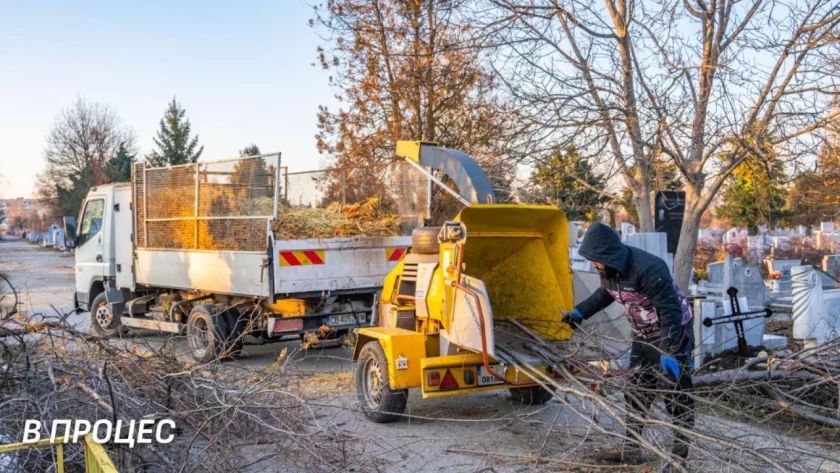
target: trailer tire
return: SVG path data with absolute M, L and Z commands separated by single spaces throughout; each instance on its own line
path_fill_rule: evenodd
M 413 230 L 412 235 L 412 252 L 419 254 L 438 254 L 440 245 L 438 239 L 438 235 L 440 231 L 441 227 L 424 227 Z
M 511 397 L 514 401 L 524 405 L 540 405 L 545 403 L 554 397 L 552 393 L 540 386 L 529 386 L 531 387 L 517 388 L 511 388 L 509 389 Z
M 392 422 L 400 418 L 407 405 L 408 389 L 390 389 L 387 358 L 378 340 L 371 340 L 364 345 L 359 354 L 355 371 L 355 380 L 358 400 L 360 401 L 361 409 L 365 416 L 376 423 L 385 423 Z
M 91 304 L 90 310 L 91 320 L 91 325 L 96 335 L 100 337 L 107 338 L 115 335 L 119 335 L 125 332 L 125 327 L 121 326 L 120 316 L 112 314 L 108 304 L 105 292 L 101 292 L 94 299 Z
M 204 304 L 194 306 L 190 312 L 186 329 L 187 340 L 191 355 L 198 363 L 207 363 L 220 357 L 225 351 L 227 328 L 223 314 L 214 314 L 214 305 Z

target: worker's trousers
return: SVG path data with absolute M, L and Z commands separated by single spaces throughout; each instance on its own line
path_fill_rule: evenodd
M 664 396 L 667 410 L 675 426 L 688 430 L 692 429 L 695 421 L 694 402 L 688 392 L 693 388 L 692 377 L 692 352 L 694 348 L 694 336 L 691 323 L 684 327 L 680 346 L 674 355 L 681 367 L 681 377 L 672 384 L 661 374 L 660 359 L 662 354 L 657 342 L 636 338 L 632 344 L 630 358 L 630 388 L 624 393 L 628 409 L 634 412 L 642 418 L 646 417 L 657 395 L 666 389 Z M 677 429 L 675 435 L 672 453 L 683 458 L 688 457 L 689 445 L 689 438 Z M 627 417 L 626 422 L 628 429 L 640 434 L 645 426 L 643 422 Z M 628 439 L 633 439 L 628 431 Z

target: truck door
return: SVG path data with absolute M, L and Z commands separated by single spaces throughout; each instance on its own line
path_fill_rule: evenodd
M 105 247 L 104 247 L 105 203 L 106 199 L 104 195 L 92 195 L 86 201 L 79 220 L 78 245 L 75 253 L 76 269 L 76 292 L 86 305 L 90 298 L 89 292 L 93 282 L 104 278 L 105 266 L 109 262 L 104 260 Z

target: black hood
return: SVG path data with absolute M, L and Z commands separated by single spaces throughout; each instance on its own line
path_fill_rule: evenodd
M 628 256 L 628 249 L 621 241 L 617 233 L 608 226 L 597 222 L 591 225 L 585 234 L 583 242 L 578 252 L 579 255 L 591 261 L 601 263 L 622 273 L 626 272 L 626 268 Z

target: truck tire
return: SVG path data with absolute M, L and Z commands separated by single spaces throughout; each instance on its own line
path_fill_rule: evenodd
M 107 302 L 106 295 L 104 291 L 94 298 L 90 308 L 91 321 L 91 325 L 96 335 L 105 338 L 124 333 L 125 329 L 121 324 L 119 315 L 113 315 Z
M 540 386 L 529 386 L 531 387 L 517 388 L 511 388 L 509 389 L 511 397 L 514 401 L 524 405 L 540 405 L 545 403 L 554 397 L 553 394 Z
M 412 235 L 412 252 L 419 254 L 438 254 L 440 245 L 438 239 L 438 235 L 440 231 L 441 227 L 424 227 L 413 230 Z
M 390 388 L 387 358 L 378 340 L 371 340 L 364 345 L 360 352 L 355 371 L 355 379 L 357 395 L 362 411 L 367 418 L 377 423 L 386 423 L 396 421 L 406 409 L 408 389 L 395 390 Z
M 216 359 L 226 352 L 225 347 L 227 331 L 227 325 L 222 314 L 214 314 L 214 306 L 207 304 L 193 306 L 187 322 L 186 332 L 188 345 L 192 356 L 199 363 L 207 363 Z

